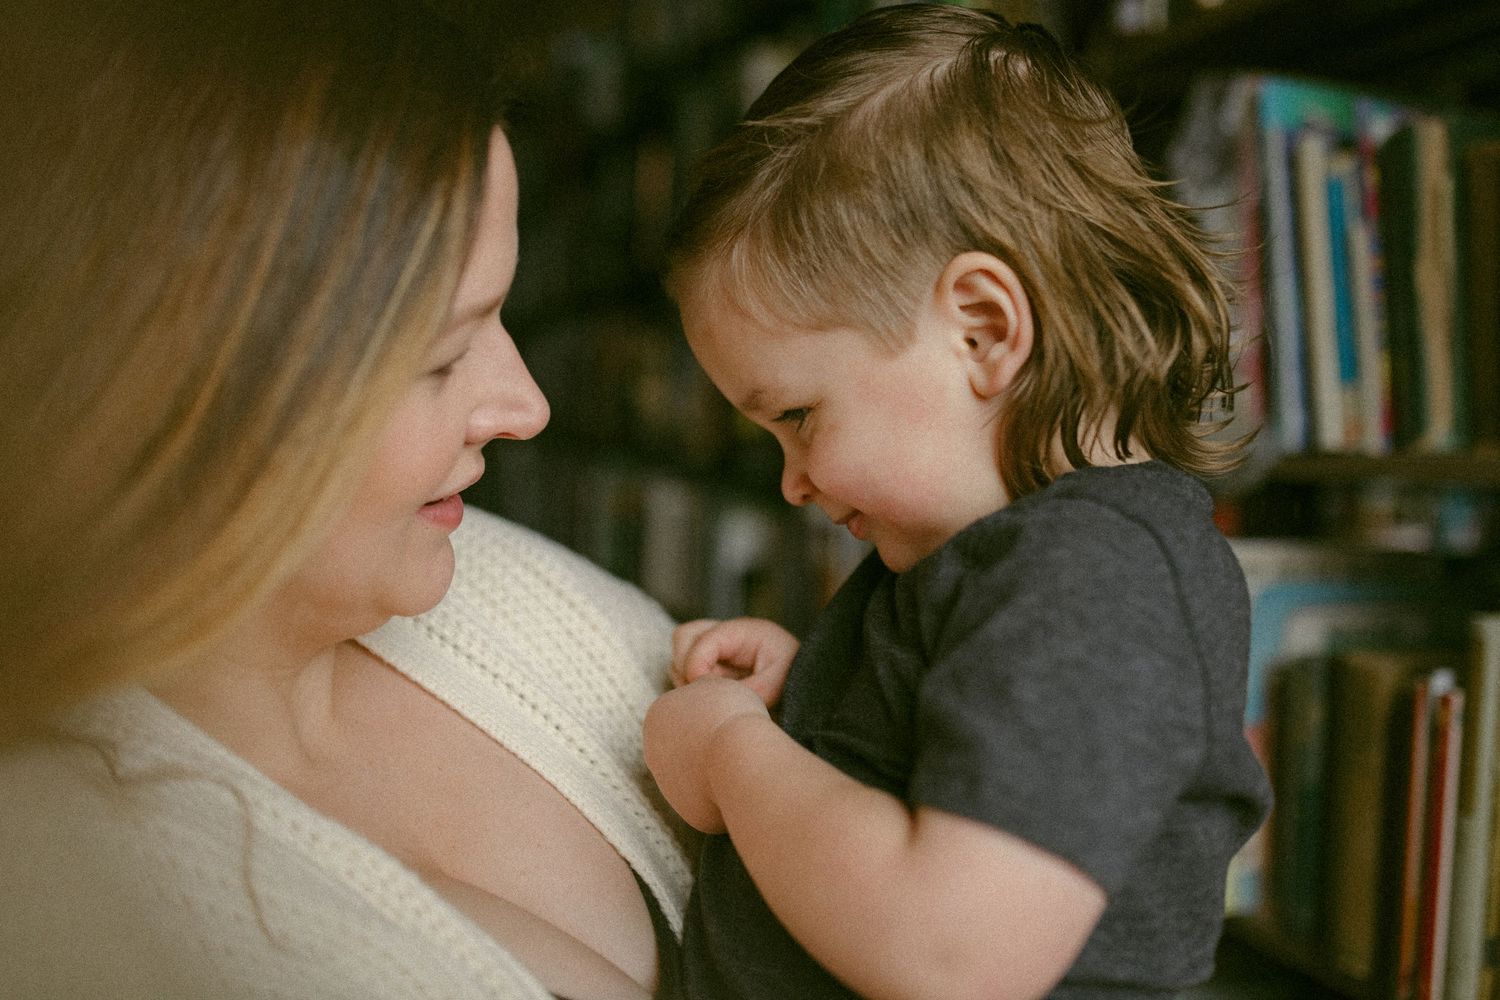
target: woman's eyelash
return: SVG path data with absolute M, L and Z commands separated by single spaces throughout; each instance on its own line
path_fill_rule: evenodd
M 429 370 L 428 375 L 435 378 L 442 379 L 446 378 L 453 373 L 456 366 L 463 357 L 460 356 Z
M 779 424 L 789 424 L 798 430 L 802 427 L 810 413 L 810 408 L 804 407 L 799 407 L 786 410 L 775 417 L 772 421 Z

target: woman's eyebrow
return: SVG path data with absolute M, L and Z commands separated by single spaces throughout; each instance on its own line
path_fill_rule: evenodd
M 498 313 L 503 304 L 505 296 L 503 292 L 490 299 L 485 300 L 473 305 L 461 312 L 456 312 L 451 321 L 451 326 L 458 327 L 486 317 L 494 313 Z

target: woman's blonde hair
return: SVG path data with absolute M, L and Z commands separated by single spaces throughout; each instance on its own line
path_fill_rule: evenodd
M 1037 330 L 1031 357 L 1011 388 L 1001 412 L 999 470 L 1013 498 L 1037 490 L 1055 476 L 1049 457 L 1058 436 L 1072 465 L 1088 465 L 1081 444 L 1114 423 L 1108 445 L 1125 457 L 1134 439 L 1151 455 L 1201 475 L 1231 467 L 1238 444 L 1206 437 L 1233 400 L 1229 291 L 1207 239 L 1144 171 L 1117 103 L 1081 71 L 1041 27 L 1011 24 L 998 15 L 950 6 L 908 5 L 876 9 L 811 46 L 775 79 L 728 138 L 709 153 L 676 225 L 667 286 L 679 300 L 695 293 L 728 297 L 751 316 L 810 329 L 863 325 L 894 346 L 910 335 L 918 303 L 953 256 L 972 250 L 989 252 L 1016 270 L 1030 299 Z
M 172 672 L 203 651 L 303 561 L 350 496 L 379 429 L 419 367 L 446 314 L 473 231 L 490 134 L 499 116 L 488 65 L 453 26 L 413 2 L 305 0 L 124 0 L 62 5 L 14 0 L 0 17 L 8 51 L 0 79 L 0 390 L 7 411 L 0 427 L 0 740 L 13 738 L 60 708 L 111 684 Z

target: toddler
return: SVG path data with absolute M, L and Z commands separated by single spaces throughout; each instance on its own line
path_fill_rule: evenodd
M 669 281 L 693 352 L 716 386 L 784 449 L 783 493 L 790 504 L 813 504 L 876 550 L 839 590 L 802 644 L 772 623 L 750 620 L 682 625 L 673 650 L 679 687 L 659 698 L 646 719 L 646 759 L 670 803 L 707 838 L 685 924 L 683 995 L 690 998 L 1085 998 L 1169 996 L 1208 977 L 1222 920 L 1226 863 L 1265 815 L 1268 784 L 1242 733 L 1249 625 L 1245 582 L 1196 477 L 1228 468 L 1240 444 L 1211 437 L 1233 394 L 1226 290 L 1204 237 L 1141 169 L 1119 109 L 1040 29 L 960 7 L 912 5 L 877 9 L 811 47 L 772 83 L 733 134 L 710 154 L 680 220 Z

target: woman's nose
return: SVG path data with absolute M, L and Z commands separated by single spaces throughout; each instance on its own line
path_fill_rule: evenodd
M 482 444 L 496 438 L 523 440 L 533 437 L 545 427 L 550 417 L 550 407 L 544 395 L 532 377 L 509 334 L 502 330 L 495 348 L 496 356 L 488 367 L 484 392 L 471 414 L 468 429 L 468 439 L 470 444 Z

